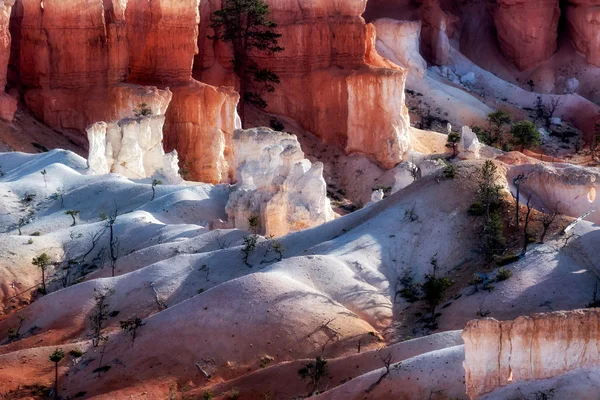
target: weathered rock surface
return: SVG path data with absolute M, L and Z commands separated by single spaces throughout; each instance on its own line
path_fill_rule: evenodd
M 117 173 L 123 176 L 134 179 L 140 179 L 152 177 L 156 173 L 166 169 L 164 174 L 173 184 L 181 180 L 173 169 L 173 165 L 177 157 L 177 153 L 165 155 L 163 148 L 163 134 L 164 116 L 147 116 L 138 118 L 131 118 L 109 123 L 99 122 L 92 125 L 87 129 L 89 147 L 88 166 L 92 174 L 99 175 L 111 173 Z
M 373 24 L 375 26 L 377 37 L 377 51 L 388 59 L 405 68 L 412 74 L 422 77 L 427 69 L 427 63 L 420 54 L 421 24 L 419 21 L 399 21 L 385 18 L 376 20 Z
M 342 148 L 348 153 L 358 152 L 367 155 L 386 168 L 390 168 L 400 162 L 408 144 L 407 128 L 409 124 L 408 113 L 404 104 L 404 86 L 406 71 L 379 56 L 375 49 L 375 29 L 360 17 L 367 2 L 363 0 L 355 0 L 344 2 L 308 1 L 290 2 L 269 0 L 273 19 L 279 24 L 278 32 L 282 34 L 280 44 L 285 50 L 272 56 L 256 55 L 258 63 L 280 75 L 281 83 L 275 92 L 264 94 L 270 112 L 289 116 L 327 143 Z M 230 57 L 225 49 L 204 40 L 201 47 L 207 53 L 203 56 L 201 66 L 207 70 L 195 71 L 212 84 L 230 83 L 232 79 L 222 72 L 231 68 Z M 200 37 L 210 34 L 210 30 L 202 22 Z M 219 77 L 223 81 L 213 81 Z
M 570 38 L 575 48 L 585 56 L 588 62 L 596 66 L 600 66 L 600 38 L 598 34 L 600 27 L 600 1 L 594 0 L 569 0 L 566 10 L 566 15 L 568 23 Z
M 133 109 L 145 102 L 155 115 L 166 115 L 165 145 L 168 150 L 177 149 L 191 179 L 214 183 L 231 181 L 233 173 L 228 166 L 232 137 L 236 122 L 236 108 L 239 97 L 232 90 L 212 87 L 192 80 L 192 68 L 197 48 L 199 16 L 199 0 L 132 0 L 128 1 L 80 0 L 45 0 L 42 7 L 42 0 L 18 0 L 21 8 L 18 17 L 20 76 L 21 82 L 26 88 L 25 101 L 37 116 L 52 127 L 84 132 L 87 126 L 98 121 L 116 121 L 133 116 Z M 166 113 L 167 104 L 172 100 L 172 108 Z M 153 86 L 139 86 L 132 83 Z
M 165 147 L 167 152 L 176 149 L 181 158 L 181 165 L 189 174 L 189 179 L 210 183 L 233 182 L 235 175 L 235 169 L 232 165 L 233 149 L 233 136 L 235 129 L 242 128 L 236 111 L 239 98 L 239 94 L 229 87 L 215 87 L 194 81 L 186 85 L 172 87 L 173 93 L 173 100 L 166 114 L 165 135 Z
M 9 30 L 9 23 L 12 7 L 14 4 L 14 0 L 0 0 L 0 119 L 7 121 L 12 121 L 17 107 L 17 100 L 4 92 L 7 81 L 7 74 L 10 54 L 11 42 L 11 36 Z
M 197 52 L 198 25 L 200 21 L 199 8 L 200 0 L 127 0 L 126 5 L 126 18 L 129 43 L 129 81 L 135 83 L 170 84 L 190 81 L 194 58 Z
M 465 365 L 467 393 L 472 399 L 513 382 L 545 379 L 559 376 L 575 369 L 600 366 L 600 309 L 586 309 L 566 312 L 558 312 L 520 317 L 513 321 L 498 321 L 491 318 L 471 321 L 467 325 L 463 333 L 465 345 Z
M 226 210 L 230 220 L 236 228 L 249 229 L 249 219 L 253 216 L 259 217 L 259 232 L 267 236 L 272 235 L 279 237 L 291 232 L 313 227 L 333 219 L 334 215 L 328 198 L 322 163 L 312 163 L 304 157 L 297 138 L 290 134 L 278 132 L 265 128 L 257 128 L 248 130 L 237 130 L 234 136 L 235 156 L 234 160 L 238 182 L 229 199 Z
M 422 24 L 421 35 L 421 45 L 425 59 L 436 65 L 448 65 L 450 45 L 449 40 L 454 34 L 459 18 L 453 15 L 444 12 L 441 8 L 438 0 L 425 0 L 420 11 Z
M 505 56 L 509 59 L 519 68 L 523 70 L 549 58 L 555 51 L 557 46 L 558 24 L 560 15 L 559 0 L 499 0 L 494 18 L 501 50 Z
M 458 145 L 459 157 L 462 159 L 478 159 L 480 155 L 481 144 L 476 134 L 472 130 L 469 126 L 463 126 L 461 129 L 461 137 L 460 141 Z
M 523 187 L 522 197 L 533 193 L 533 200 L 538 208 L 542 207 L 549 211 L 556 209 L 563 214 L 576 218 L 592 210 L 600 210 L 600 174 L 592 168 L 588 168 L 564 164 L 549 164 L 539 163 L 537 164 L 526 164 L 513 167 L 509 170 L 507 178 L 511 183 L 513 178 L 522 173 L 527 176 L 526 183 Z M 600 223 L 600 214 L 596 213 L 589 216 L 587 220 Z

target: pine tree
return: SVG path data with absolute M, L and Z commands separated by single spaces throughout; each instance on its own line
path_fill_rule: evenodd
M 55 372 L 54 393 L 54 399 L 58 399 L 59 398 L 58 393 L 58 363 L 65 357 L 65 353 L 61 349 L 57 349 L 49 356 L 49 360 L 55 364 Z
M 269 69 L 261 68 L 251 59 L 250 54 L 258 52 L 272 54 L 284 50 L 278 44 L 278 39 L 282 36 L 274 31 L 277 26 L 268 16 L 270 7 L 263 0 L 223 0 L 222 8 L 212 13 L 211 18 L 211 26 L 214 30 L 214 35 L 207 38 L 232 44 L 234 56 L 232 60 L 234 71 L 240 80 L 240 116 L 243 123 L 245 119 L 244 109 L 246 104 L 254 105 L 260 108 L 266 108 L 267 104 L 260 94 L 261 91 L 274 92 L 274 85 L 280 83 L 279 77 Z

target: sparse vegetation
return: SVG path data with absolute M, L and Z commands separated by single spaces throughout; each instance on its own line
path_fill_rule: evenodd
M 94 288 L 95 296 L 94 294 L 95 306 L 89 318 L 91 323 L 91 328 L 90 335 L 92 338 L 92 343 L 93 347 L 97 347 L 109 338 L 102 333 L 105 326 L 105 322 L 107 321 L 109 316 L 108 307 L 108 298 L 113 295 L 114 295 L 115 291 L 111 289 L 98 290 Z
M 314 361 L 310 361 L 298 370 L 298 374 L 303 381 L 308 380 L 312 388 L 309 397 L 311 397 L 318 394 L 318 387 L 321 380 L 329 376 L 328 369 L 328 361 L 318 355 Z
M 240 116 L 243 123 L 245 123 L 245 105 L 248 104 L 263 109 L 268 105 L 261 95 L 262 91 L 271 92 L 275 91 L 274 85 L 280 83 L 279 77 L 270 70 L 259 66 L 251 59 L 250 54 L 261 53 L 271 55 L 284 50 L 278 44 L 278 39 L 282 36 L 275 31 L 278 25 L 269 18 L 269 5 L 263 0 L 224 0 L 221 9 L 214 11 L 210 16 L 211 26 L 215 33 L 209 39 L 219 40 L 225 43 L 231 43 L 233 50 L 232 64 L 235 73 L 240 80 Z
M 483 141 L 489 145 L 493 145 L 498 144 L 498 147 L 502 147 L 502 139 L 504 127 L 510 125 L 512 121 L 512 117 L 506 112 L 502 110 L 498 110 L 487 115 L 487 119 L 489 128 L 487 141 Z
M 81 349 L 75 348 L 77 349 L 72 349 L 69 353 L 72 357 L 77 358 L 78 358 L 82 357 L 84 353 L 83 352 Z
M 58 363 L 65 357 L 65 353 L 61 349 L 57 349 L 49 356 L 49 360 L 54 363 L 55 367 L 55 371 L 54 392 L 54 398 L 55 400 L 59 399 L 58 388 Z
M 132 342 L 134 344 L 137 333 L 138 328 L 145 325 L 140 317 L 136 316 L 132 316 L 126 320 L 119 321 L 121 329 L 128 332 L 132 337 Z
M 155 187 L 162 184 L 162 181 L 158 179 L 154 179 L 151 186 L 152 188 L 152 196 L 151 201 L 153 201 L 155 197 L 156 192 L 155 191 Z
M 535 125 L 530 121 L 521 121 L 512 126 L 511 133 L 513 140 L 513 144 L 521 147 L 521 151 L 539 146 L 541 143 L 540 135 L 539 131 Z
M 258 241 L 258 236 L 256 233 L 259 227 L 259 216 L 253 215 L 248 219 L 249 229 L 251 234 L 243 237 L 244 245 L 242 249 L 244 264 L 251 268 L 252 266 L 249 262 L 249 256 L 256 250 Z
M 432 268 L 432 272 L 428 274 L 425 274 L 425 280 L 423 284 L 422 283 L 423 298 L 431 312 L 431 321 L 434 325 L 436 318 L 436 308 L 445 296 L 447 290 L 452 284 L 450 280 L 446 277 L 439 277 L 439 268 L 437 256 L 433 256 L 430 260 L 430 264 Z
M 133 113 L 136 118 L 141 118 L 147 116 L 149 116 L 153 114 L 152 110 L 148 105 L 147 103 L 143 102 L 133 109 Z
M 456 177 L 457 171 L 457 167 L 453 164 L 449 162 L 445 162 L 445 166 L 443 170 L 443 175 L 445 179 L 453 179 Z
M 451 132 L 448 134 L 446 147 L 451 148 L 452 150 L 452 157 L 456 157 L 457 155 L 457 146 L 461 139 L 461 135 L 457 132 Z
M 46 280 L 46 272 L 48 267 L 51 263 L 50 257 L 46 253 L 42 253 L 42 254 L 32 260 L 32 264 L 36 266 L 40 269 L 42 277 L 41 290 L 42 295 L 47 293 Z
M 509 270 L 503 267 L 499 268 L 496 278 L 497 281 L 499 282 L 507 280 L 512 277 L 512 271 Z
M 76 217 L 79 215 L 80 211 L 81 210 L 69 210 L 64 214 L 71 216 L 73 222 L 71 226 L 75 226 L 76 224 Z

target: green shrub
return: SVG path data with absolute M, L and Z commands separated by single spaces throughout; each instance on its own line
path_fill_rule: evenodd
M 213 399 L 213 395 L 211 391 L 208 390 L 204 392 L 203 397 L 204 400 L 211 400 Z
M 79 358 L 80 357 L 84 354 L 82 350 L 77 348 L 70 351 L 69 354 L 75 358 Z
M 516 255 L 511 254 L 501 259 L 497 262 L 497 265 L 500 267 L 508 265 L 517 261 L 521 258 L 520 257 Z
M 38 231 L 37 231 L 33 233 L 29 236 L 32 236 L 37 237 L 41 235 L 42 234 Z
M 499 268 L 496 279 L 498 282 L 507 280 L 512 277 L 512 271 L 509 270 L 505 268 L 501 267 L 502 268 Z
M 468 210 L 468 214 L 472 216 L 483 216 L 485 213 L 485 209 L 482 203 L 480 202 L 475 202 L 470 206 Z

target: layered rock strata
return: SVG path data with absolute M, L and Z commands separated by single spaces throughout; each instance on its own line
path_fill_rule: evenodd
M 17 100 L 5 93 L 5 89 L 7 82 L 7 76 L 11 44 L 11 36 L 9 30 L 9 22 L 12 8 L 14 4 L 14 0 L 0 0 L 0 119 L 7 121 L 12 121 L 17 108 Z
M 248 230 L 250 217 L 259 217 L 259 233 L 268 236 L 280 237 L 292 232 L 317 226 L 333 219 L 334 215 L 327 194 L 327 189 L 323 174 L 323 164 L 319 162 L 313 164 L 305 158 L 297 138 L 290 134 L 278 132 L 265 128 L 257 128 L 248 130 L 237 130 L 234 135 L 235 163 L 238 182 L 230 196 L 226 209 L 230 221 L 236 228 Z
M 571 41 L 576 49 L 585 56 L 587 61 L 593 65 L 600 66 L 600 37 L 598 33 L 600 29 L 600 1 L 596 0 L 569 0 L 566 10 L 566 15 L 568 23 L 570 37 Z
M 520 69 L 523 70 L 547 59 L 556 51 L 557 46 L 558 26 L 560 15 L 559 0 L 498 0 L 498 4 L 494 17 L 498 39 L 502 53 Z
M 421 35 L 421 47 L 425 58 L 432 63 L 436 65 L 447 65 L 449 61 L 450 42 L 450 38 L 454 36 L 456 26 L 459 22 L 459 18 L 443 11 L 440 6 L 439 0 L 424 0 L 420 11 L 422 24 Z
M 549 164 L 539 163 L 534 165 L 528 164 L 513 167 L 509 170 L 507 178 L 511 183 L 513 178 L 522 173 L 528 178 L 523 186 L 522 196 L 533 195 L 533 200 L 538 207 L 550 211 L 556 210 L 562 214 L 577 218 L 593 210 L 600 210 L 600 174 L 593 169 L 565 164 Z M 587 220 L 600 223 L 600 214 L 596 213 L 589 216 Z
M 339 1 L 310 1 L 286 2 L 269 0 L 272 17 L 278 24 L 278 32 L 282 34 L 280 44 L 285 50 L 272 56 L 255 55 L 255 59 L 261 67 L 268 68 L 280 76 L 281 82 L 274 93 L 264 94 L 270 112 L 285 115 L 297 121 L 307 130 L 313 133 L 327 143 L 345 149 L 346 153 L 358 153 L 365 154 L 387 169 L 400 162 L 409 145 L 408 140 L 409 117 L 404 102 L 404 87 L 406 71 L 379 56 L 375 49 L 375 30 L 371 25 L 367 25 L 361 16 L 367 3 L 363 0 Z M 213 81 L 231 67 L 227 50 L 204 40 L 203 47 L 206 52 L 198 65 L 205 69 L 196 72 L 214 84 L 231 82 L 230 77 L 221 82 Z M 205 30 L 200 32 L 200 37 L 206 37 L 211 31 L 204 25 Z
M 35 114 L 52 127 L 84 132 L 87 126 L 98 121 L 116 121 L 134 116 L 133 110 L 145 102 L 155 115 L 165 115 L 166 151 L 178 150 L 191 179 L 214 183 L 231 181 L 234 172 L 227 166 L 236 119 L 237 94 L 228 89 L 212 87 L 192 80 L 192 68 L 197 48 L 199 21 L 199 0 L 130 0 L 126 2 L 114 0 L 18 0 L 20 6 L 15 25 L 19 38 L 18 46 L 20 79 L 25 88 L 25 101 Z M 166 105 L 172 100 L 172 106 L 167 112 Z
M 490 318 L 470 321 L 462 334 L 465 344 L 465 366 L 467 393 L 471 399 L 511 383 L 552 378 L 580 368 L 600 366 L 600 309 L 586 309 L 581 310 L 522 316 L 513 321 L 498 321 Z

